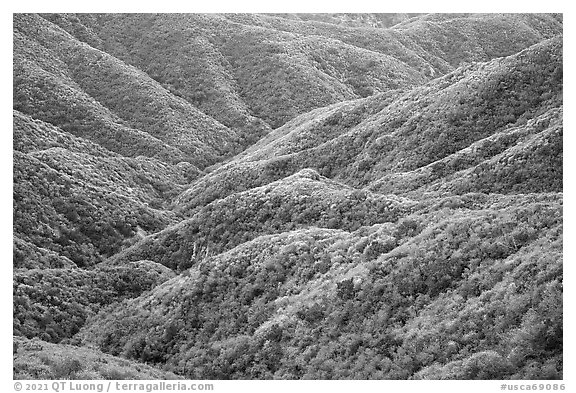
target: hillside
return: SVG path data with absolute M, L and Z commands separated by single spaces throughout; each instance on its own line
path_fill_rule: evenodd
M 110 14 L 100 15 L 44 16 L 80 39 L 144 71 L 176 95 L 182 97 L 227 126 L 256 133 L 262 124 L 254 124 L 253 116 L 276 128 L 295 116 L 316 108 L 347 99 L 357 98 L 402 87 L 411 87 L 451 70 L 462 62 L 479 61 L 512 54 L 562 31 L 561 23 L 554 16 L 514 15 L 464 16 L 458 19 L 458 25 L 446 29 L 448 23 L 425 22 L 438 28 L 426 35 L 422 35 L 422 26 L 398 29 L 354 28 L 318 22 L 305 22 L 273 16 L 251 14 L 201 15 L 179 14 Z M 200 55 L 190 56 L 181 53 L 196 53 Z
M 150 261 L 139 261 L 120 266 L 108 267 L 101 265 L 92 270 L 68 268 L 49 269 L 45 268 L 21 270 L 14 271 L 14 334 L 30 338 L 38 337 L 45 341 L 57 343 L 76 334 L 90 316 L 97 312 L 101 307 L 127 298 L 136 297 L 175 275 L 169 269 Z
M 171 380 L 180 378 L 172 373 L 153 368 L 142 364 L 115 357 L 93 350 L 66 345 L 60 345 L 50 344 L 36 339 L 29 340 L 14 336 L 14 379 L 20 380 L 47 379 L 65 379 L 96 380 L 109 379 L 118 380 L 141 379 L 148 380 L 152 379 Z
M 143 72 L 106 53 L 91 47 L 75 39 L 57 26 L 38 16 L 30 15 L 16 15 L 14 22 L 14 108 L 26 114 L 33 114 L 37 118 L 58 126 L 65 131 L 94 141 L 111 150 L 127 156 L 144 155 L 174 162 L 188 161 L 198 166 L 205 166 L 234 151 L 238 139 L 234 132 L 203 113 L 186 101 L 173 95 Z
M 422 14 L 393 13 L 369 14 L 365 13 L 361 14 L 348 13 L 330 14 L 306 13 L 299 13 L 297 14 L 271 14 L 271 15 L 284 18 L 291 20 L 308 21 L 314 21 L 334 24 L 339 25 L 343 25 L 351 27 L 370 27 L 389 28 L 412 17 L 418 16 Z
M 13 14 L 13 297 L 14 379 L 483 379 L 550 380 L 563 378 L 563 20 L 559 14 Z
M 541 115 L 527 121 L 524 125 L 508 127 L 502 131 L 480 140 L 461 150 L 431 164 L 426 165 L 412 171 L 395 173 L 382 177 L 371 184 L 370 189 L 382 192 L 387 190 L 402 191 L 412 195 L 424 192 L 436 192 L 461 194 L 475 191 L 487 193 L 493 192 L 504 193 L 562 191 L 562 121 L 563 111 L 561 107 L 551 108 Z
M 181 191 L 190 172 L 194 175 L 194 169 L 186 165 L 169 166 L 154 159 L 123 157 L 105 150 L 87 140 L 81 139 L 43 122 L 14 111 L 14 186 L 13 193 L 14 237 L 34 247 L 50 250 L 68 259 L 80 266 L 90 266 L 119 251 L 124 241 L 130 241 L 145 233 L 158 231 L 173 220 L 174 214 L 161 208 L 164 199 Z M 19 262 L 14 267 L 21 267 Z
M 486 138 L 491 138 L 512 128 L 526 128 L 525 133 L 530 134 L 537 132 L 546 122 L 546 111 L 557 112 L 562 107 L 562 39 L 555 38 L 536 45 L 510 57 L 464 67 L 403 94 L 396 92 L 343 103 L 303 115 L 270 134 L 235 159 L 199 180 L 176 200 L 176 208 L 186 212 L 213 200 L 247 188 L 260 186 L 289 175 L 303 168 L 313 168 L 323 175 L 357 187 L 385 183 L 380 179 L 426 168 L 430 172 L 442 174 L 448 157 Z M 555 171 L 542 176 L 555 180 L 549 191 L 560 191 L 562 172 L 557 160 L 551 163 Z M 493 144 L 487 153 L 491 158 L 519 140 L 500 138 L 501 142 Z M 489 158 L 485 155 L 478 158 L 476 164 L 460 158 L 459 171 L 475 166 Z M 387 193 L 400 193 L 404 187 L 412 187 L 414 183 L 399 181 L 401 188 L 383 189 Z M 528 124 L 528 120 L 542 116 L 539 128 Z M 561 133 L 552 133 L 552 144 L 562 143 Z M 535 161 L 557 156 L 547 153 L 542 157 L 534 157 Z M 516 185 L 508 184 L 501 187 L 500 192 Z M 435 176 L 426 176 L 425 181 L 431 181 Z M 481 191 L 469 187 L 468 192 Z
M 139 260 L 151 258 L 168 267 L 180 270 L 186 269 L 199 260 L 229 249 L 263 234 L 277 233 L 310 226 L 354 230 L 360 227 L 385 222 L 394 222 L 409 211 L 414 202 L 393 196 L 387 196 L 354 189 L 322 177 L 312 170 L 303 170 L 296 174 L 265 186 L 251 189 L 208 204 L 191 218 L 169 227 L 162 231 L 148 236 L 129 248 L 117 254 L 107 261 Z
M 330 379 L 335 378 L 388 379 L 425 378 L 557 378 L 562 361 L 558 346 L 562 336 L 561 220 L 562 211 L 558 195 L 518 198 L 469 197 L 450 201 L 443 209 L 409 215 L 395 224 L 378 224 L 351 232 L 316 228 L 260 237 L 202 262 L 154 290 L 151 294 L 105 309 L 80 335 L 85 343 L 96 344 L 105 352 L 157 364 L 166 364 L 189 378 L 297 378 Z M 464 205 L 478 203 L 470 209 Z

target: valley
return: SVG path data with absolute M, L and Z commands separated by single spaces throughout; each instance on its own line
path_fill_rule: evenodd
M 14 379 L 484 379 L 548 380 L 563 379 L 563 21 L 559 14 L 13 14 L 13 289 Z

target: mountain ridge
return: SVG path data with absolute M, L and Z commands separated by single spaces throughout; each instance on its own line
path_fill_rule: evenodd
M 15 378 L 349 379 L 563 379 L 563 55 L 562 14 L 15 14 L 13 34 L 13 293 Z

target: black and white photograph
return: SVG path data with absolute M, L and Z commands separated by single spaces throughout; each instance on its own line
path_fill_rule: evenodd
M 547 381 L 542 390 L 565 390 L 563 336 L 563 13 L 387 13 L 383 3 L 380 13 L 141 13 L 12 13 L 12 146 L 12 261 L 12 378 L 25 390 L 29 380 L 67 381 L 65 392 L 98 385 L 74 385 L 71 380 L 163 380 L 159 390 L 197 380 L 198 390 L 215 390 L 220 380 L 397 380 L 516 380 L 501 390 L 521 390 L 522 381 Z

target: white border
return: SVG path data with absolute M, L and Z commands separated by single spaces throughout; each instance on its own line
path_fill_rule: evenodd
M 0 134 L 0 184 L 5 185 L 1 197 L 1 207 L 0 248 L 5 271 L 0 277 L 0 287 L 2 291 L 0 315 L 5 316 L 5 321 L 0 328 L 2 332 L 0 343 L 0 387 L 7 392 L 13 391 L 11 346 L 12 338 L 11 316 L 12 312 L 12 197 L 11 193 L 12 175 L 12 115 L 11 111 L 12 79 L 12 12 L 19 12 L 558 12 L 564 14 L 564 65 L 565 104 L 566 110 L 564 120 L 567 132 L 564 136 L 564 150 L 568 152 L 564 159 L 564 198 L 566 206 L 564 214 L 565 238 L 564 261 L 565 292 L 564 323 L 564 381 L 551 381 L 551 383 L 565 383 L 567 392 L 576 391 L 576 382 L 574 378 L 574 340 L 571 333 L 574 326 L 574 309 L 569 299 L 575 299 L 573 266 L 574 246 L 570 239 L 575 239 L 574 222 L 575 213 L 574 202 L 574 157 L 570 149 L 576 146 L 573 115 L 570 109 L 575 108 L 573 96 L 574 79 L 573 75 L 574 65 L 574 28 L 576 20 L 566 1 L 516 1 L 508 2 L 491 0 L 471 3 L 463 1 L 409 1 L 384 3 L 380 1 L 355 0 L 346 2 L 298 0 L 280 3 L 257 1 L 235 1 L 212 0 L 205 2 L 163 0 L 154 2 L 100 0 L 96 2 L 50 1 L 16 1 L 11 4 L 3 4 L 0 19 L 2 53 L 5 54 L 2 61 L 3 91 L 1 107 L 3 130 Z M 500 391 L 501 382 L 497 381 L 273 381 L 214 381 L 218 392 L 269 392 L 273 389 L 280 392 L 325 390 L 341 392 L 359 391 L 372 392 L 424 391 L 429 392 L 493 392 Z M 519 384 L 542 383 L 542 381 L 515 381 Z

